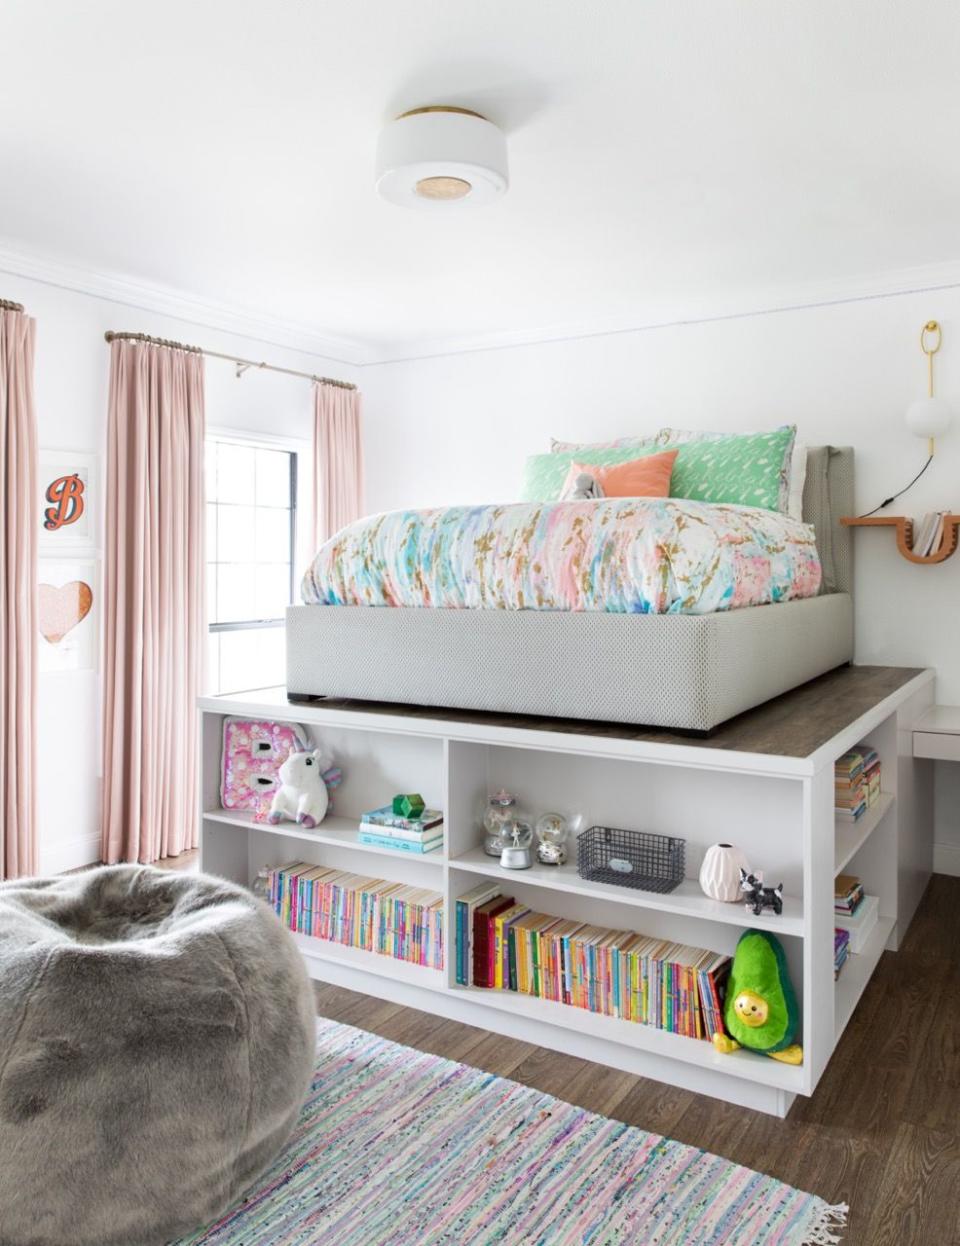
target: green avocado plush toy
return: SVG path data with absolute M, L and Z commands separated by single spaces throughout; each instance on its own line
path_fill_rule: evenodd
M 724 1010 L 724 1020 L 727 1034 L 713 1034 L 713 1043 L 718 1052 L 727 1053 L 745 1047 L 786 1063 L 797 1065 L 802 1064 L 802 1047 L 794 1043 L 799 1024 L 799 1011 L 782 946 L 775 936 L 764 931 L 746 930 L 738 941 L 728 982 Z

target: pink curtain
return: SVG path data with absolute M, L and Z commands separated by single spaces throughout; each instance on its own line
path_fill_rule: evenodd
M 318 381 L 314 386 L 314 549 L 319 548 L 329 537 L 363 513 L 363 461 L 361 427 L 361 403 L 359 391 Z
M 20 311 L 0 309 L 0 548 L 0 878 L 13 878 L 38 872 L 36 796 L 38 572 L 37 562 L 39 517 L 37 432 L 33 388 L 35 321 Z
M 112 344 L 108 420 L 103 743 L 104 775 L 102 861 L 138 861 L 147 863 L 198 846 L 198 698 L 204 641 L 203 492 L 204 430 L 204 376 L 202 355 L 147 343 L 115 340 Z

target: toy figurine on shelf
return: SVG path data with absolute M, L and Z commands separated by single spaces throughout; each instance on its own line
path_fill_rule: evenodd
M 342 781 L 342 772 L 333 765 L 333 759 L 319 748 L 291 750 L 278 772 L 279 784 L 274 794 L 267 820 L 272 825 L 276 825 L 286 818 L 308 829 L 314 829 L 333 807 L 329 791 Z
M 762 877 L 752 874 L 741 868 L 740 873 L 740 888 L 745 897 L 745 908 L 756 916 L 760 915 L 766 907 L 772 908 L 777 917 L 782 915 L 783 883 L 778 884 L 775 888 L 767 888 L 763 883 Z
M 501 827 L 500 835 L 501 849 L 500 863 L 503 868 L 516 870 L 532 868 L 531 846 L 533 839 L 533 829 L 529 822 L 517 815 Z
M 711 1035 L 714 1048 L 723 1055 L 744 1047 L 786 1064 L 801 1065 L 803 1060 L 803 1049 L 793 1041 L 800 1027 L 799 1011 L 783 948 L 775 936 L 765 931 L 747 929 L 739 939 L 730 972 L 723 1012 L 724 1031 Z

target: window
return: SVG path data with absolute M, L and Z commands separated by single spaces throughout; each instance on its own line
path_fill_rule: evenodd
M 285 683 L 285 651 L 284 608 L 293 601 L 297 522 L 297 453 L 287 449 L 211 434 L 206 441 L 206 542 L 209 639 L 207 686 L 215 694 L 279 685 Z

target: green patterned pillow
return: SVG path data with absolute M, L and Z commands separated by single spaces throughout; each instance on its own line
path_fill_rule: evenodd
M 521 501 L 558 501 L 572 461 L 604 466 L 625 462 L 669 449 L 678 449 L 671 480 L 670 496 L 714 503 L 754 506 L 787 513 L 788 507 L 790 470 L 796 427 L 792 425 L 767 433 L 733 435 L 713 440 L 670 445 L 633 446 L 533 455 L 526 460 Z
M 766 433 L 747 434 L 685 443 L 679 446 L 671 480 L 671 496 L 707 502 L 751 506 L 788 513 L 791 462 L 797 427 L 791 425 Z

